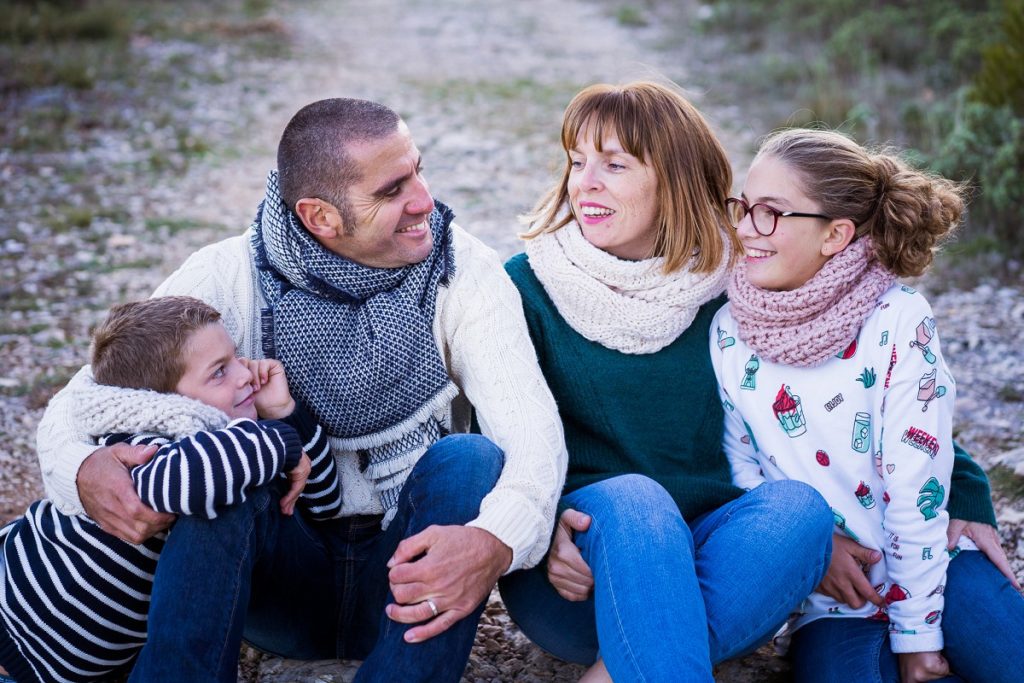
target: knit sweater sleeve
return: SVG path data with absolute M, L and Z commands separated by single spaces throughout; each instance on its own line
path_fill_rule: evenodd
M 474 407 L 481 431 L 501 448 L 506 458 L 501 476 L 493 490 L 482 501 L 479 516 L 468 524 L 488 531 L 512 549 L 513 557 L 509 571 L 536 565 L 545 555 L 553 526 L 556 504 L 564 481 L 567 457 L 562 428 L 555 402 L 541 372 L 527 329 L 519 295 L 494 252 L 458 228 L 456 235 L 456 275 L 446 295 L 440 315 L 450 375 Z
M 972 522 L 977 522 L 997 527 L 996 517 L 987 476 L 984 471 L 960 445 L 954 441 L 954 461 L 948 508 L 950 519 L 957 519 Z
M 301 454 L 301 442 L 294 428 L 282 422 L 270 420 L 258 422 L 242 418 L 219 430 L 203 432 L 163 445 L 149 462 L 132 469 L 131 474 L 137 493 L 146 505 L 157 511 L 214 519 L 222 508 L 244 502 L 249 491 L 271 480 L 279 473 L 295 466 Z
M 311 518 L 321 520 L 339 517 L 342 509 L 342 487 L 334 458 L 331 452 L 327 435 L 322 427 L 302 404 L 297 401 L 295 411 L 283 421 L 294 427 L 297 431 L 302 444 L 302 449 L 311 460 L 311 471 L 297 504 L 307 512 Z
M 72 395 L 76 389 L 91 381 L 91 367 L 86 365 L 69 381 L 68 385 L 51 399 L 37 429 L 37 452 L 46 493 L 61 513 L 68 515 L 83 514 L 84 510 L 77 488 L 77 473 L 82 464 L 97 448 L 87 432 L 74 418 L 74 402 Z
M 726 387 L 724 379 L 723 365 L 726 361 L 720 342 L 724 322 L 731 330 L 733 326 L 728 303 L 719 310 L 711 324 L 709 341 L 712 364 L 718 384 L 720 399 L 723 405 L 724 413 L 723 447 L 730 464 L 732 474 L 733 484 L 746 490 L 750 490 L 767 481 L 757 458 L 756 442 L 730 396 L 729 389 L 737 391 L 738 387 Z

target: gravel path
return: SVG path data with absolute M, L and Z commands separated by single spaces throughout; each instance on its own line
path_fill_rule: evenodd
M 455 208 L 459 223 L 507 257 L 518 251 L 516 215 L 529 208 L 561 161 L 557 139 L 561 111 L 575 92 L 588 83 L 661 75 L 692 89 L 716 81 L 701 47 L 707 36 L 680 37 L 658 22 L 628 28 L 614 18 L 616 5 L 603 3 L 475 0 L 325 0 L 278 4 L 260 30 L 290 46 L 290 56 L 255 56 L 237 50 L 228 39 L 213 47 L 149 39 L 132 41 L 132 49 L 151 64 L 173 67 L 184 55 L 200 67 L 180 77 L 174 91 L 175 110 L 157 117 L 155 108 L 115 113 L 129 124 L 113 130 L 99 123 L 57 150 L 43 154 L 0 149 L 0 347 L 4 360 L 0 368 L 0 518 L 18 514 L 42 492 L 33 447 L 35 427 L 47 399 L 86 358 L 89 329 L 114 301 L 143 297 L 195 247 L 243 230 L 259 201 L 281 129 L 299 106 L 320 98 L 340 95 L 370 98 L 391 105 L 406 119 L 421 150 L 434 194 Z M 943 333 L 948 361 L 958 379 L 958 436 L 987 467 L 1024 468 L 1024 369 L 1017 341 L 1024 337 L 1024 308 L 1020 288 L 981 287 L 938 294 L 938 282 L 926 282 Z M 516 631 L 493 596 L 485 614 L 465 681 L 573 681 L 583 670 L 548 658 Z M 294 664 L 243 651 L 240 681 L 349 681 L 352 673 L 336 663 Z M 738 170 L 746 163 L 758 123 L 736 108 L 711 107 L 693 95 L 723 136 Z M 786 680 L 784 663 L 765 652 L 719 668 L 719 681 Z M 1024 579 L 1024 504 L 998 499 L 1003 537 L 1018 576 Z M 4 99 L 2 113 L 31 127 L 34 113 L 62 93 L 42 92 L 22 100 Z M 178 149 L 151 172 L 137 173 L 140 157 L 150 150 Z M 168 143 L 174 128 L 163 120 L 187 121 L 188 134 Z M 210 154 L 188 156 L 209 140 Z M 91 191 L 68 178 L 90 177 Z

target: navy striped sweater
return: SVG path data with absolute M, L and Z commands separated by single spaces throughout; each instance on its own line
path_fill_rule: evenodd
M 41 681 L 97 681 L 113 671 L 122 669 L 135 657 L 146 641 L 148 608 L 156 566 L 168 532 L 159 534 L 135 546 L 104 532 L 86 515 L 66 516 L 46 499 L 32 503 L 26 514 L 0 529 L 0 537 L 6 574 L 0 586 L 0 612 L 9 637 Z M 298 409 L 284 421 L 236 420 L 221 430 L 202 432 L 172 443 L 162 436 L 115 434 L 100 439 L 101 446 L 119 442 L 161 444 L 152 460 L 131 470 L 137 493 L 148 506 L 159 511 L 215 518 L 221 509 L 244 501 L 251 490 L 296 466 L 303 449 L 311 459 L 312 469 L 298 504 L 309 518 L 322 519 L 337 517 L 341 509 L 341 486 L 325 433 L 304 410 Z

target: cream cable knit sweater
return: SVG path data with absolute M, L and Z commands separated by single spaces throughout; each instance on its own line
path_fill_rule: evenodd
M 471 403 L 483 432 L 505 452 L 505 466 L 496 487 L 482 502 L 479 516 L 469 524 L 489 531 L 513 550 L 512 570 L 536 565 L 545 555 L 553 525 L 556 505 L 563 484 L 567 460 L 562 428 L 554 400 L 539 369 L 517 291 L 502 268 L 495 252 L 460 228 L 454 225 L 456 274 L 450 286 L 439 290 L 433 332 L 448 372 L 461 391 L 449 409 L 445 422 L 456 432 L 468 430 Z M 153 295 L 191 295 L 210 303 L 222 313 L 224 323 L 243 356 L 262 357 L 258 312 L 264 303 L 256 285 L 248 247 L 249 231 L 199 250 L 160 286 Z M 66 515 L 83 511 L 76 484 L 77 469 L 94 449 L 73 419 L 71 393 L 89 370 L 87 365 L 51 402 L 38 429 L 38 451 L 47 494 Z M 343 516 L 381 513 L 380 500 L 359 468 L 357 454 L 332 446 L 344 490 Z

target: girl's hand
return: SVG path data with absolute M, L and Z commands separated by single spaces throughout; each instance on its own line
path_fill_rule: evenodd
M 287 417 L 295 410 L 295 404 L 290 394 L 283 366 L 279 361 L 271 359 L 262 359 L 256 360 L 244 358 L 238 358 L 253 373 L 252 386 L 255 393 L 255 405 L 258 415 L 265 419 L 282 419 Z
M 868 601 L 879 607 L 884 606 L 884 599 L 879 595 L 866 576 L 867 567 L 881 560 L 881 553 L 861 546 L 850 538 L 840 534 L 834 534 L 830 566 L 825 577 L 816 589 L 819 592 L 856 609 L 862 607 Z
M 582 601 L 588 598 L 593 588 L 594 580 L 589 567 L 584 560 L 578 548 L 573 541 L 573 533 L 588 530 L 591 521 L 588 515 L 572 509 L 567 509 L 561 514 L 548 555 L 547 568 L 548 580 L 562 597 L 571 601 Z
M 969 522 L 957 519 L 950 519 L 947 531 L 948 542 L 947 549 L 951 550 L 956 547 L 962 534 L 972 540 L 1001 573 L 1008 578 L 1011 583 L 1018 591 L 1022 591 L 1021 586 L 1011 568 L 1006 555 L 1001 545 L 999 537 L 995 528 L 986 524 L 977 522 Z
M 948 663 L 940 652 L 917 652 L 915 653 L 902 653 L 898 655 L 901 679 L 902 683 L 914 683 L 928 681 L 946 677 L 950 675 Z

